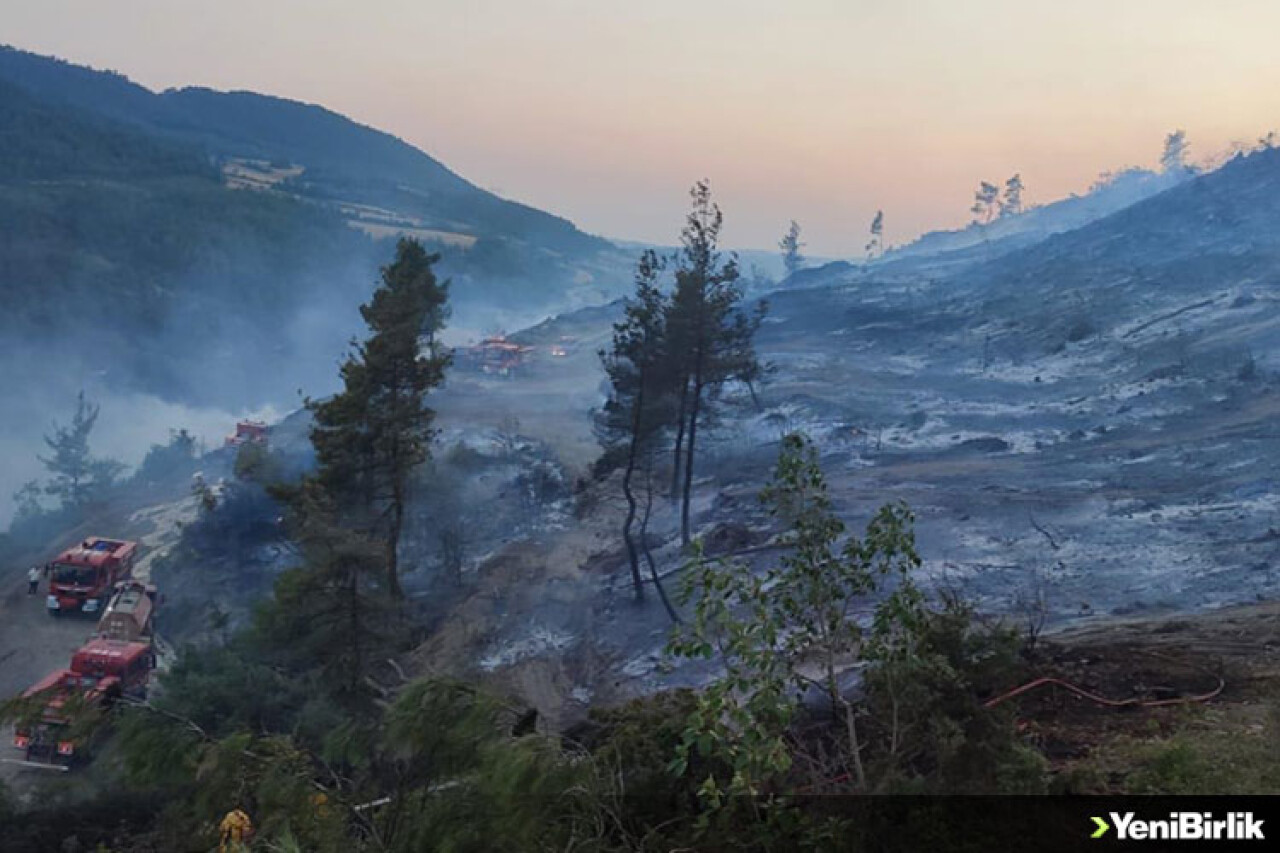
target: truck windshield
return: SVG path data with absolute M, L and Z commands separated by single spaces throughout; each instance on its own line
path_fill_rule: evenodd
M 84 586 L 92 585 L 95 579 L 95 569 L 88 567 L 59 564 L 54 567 L 53 581 L 60 584 Z

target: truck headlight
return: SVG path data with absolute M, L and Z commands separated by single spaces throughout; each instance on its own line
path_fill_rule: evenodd
M 48 595 L 46 601 L 47 608 L 51 610 L 57 610 L 61 608 L 57 597 L 53 595 Z
M 85 599 L 82 610 L 87 613 L 96 612 L 99 608 L 100 603 L 98 599 Z

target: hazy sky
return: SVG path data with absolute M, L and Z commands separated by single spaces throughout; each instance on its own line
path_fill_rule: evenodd
M 890 242 L 900 242 L 930 228 L 963 224 L 976 182 L 1022 172 L 1031 201 L 1045 201 L 1086 188 L 1099 171 L 1131 164 L 1155 165 L 1165 132 L 1185 127 L 1197 158 L 1280 126 L 1280 2 L 1260 0 L 691 0 L 0 0 L 0 41 L 126 74 L 153 89 L 192 84 L 255 90 L 318 103 L 403 137 L 481 186 L 569 217 L 589 232 L 671 243 L 680 224 L 690 182 L 708 176 L 726 212 L 728 241 L 741 246 L 772 247 L 791 217 L 801 221 L 812 252 L 835 256 L 859 253 L 874 209 L 884 207 Z

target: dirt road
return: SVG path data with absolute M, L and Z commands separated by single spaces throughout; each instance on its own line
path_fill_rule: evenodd
M 49 581 L 42 579 L 38 595 L 27 595 L 26 562 L 0 568 L 0 703 L 16 696 L 50 672 L 67 664 L 75 650 L 94 633 L 97 617 L 74 614 L 53 617 L 47 611 L 44 603 Z M 42 563 L 53 557 L 59 550 L 92 530 L 132 539 L 140 542 L 141 554 L 134 575 L 144 580 L 148 578 L 151 564 L 179 539 L 182 525 L 194 518 L 198 510 L 196 499 L 188 497 L 111 518 L 100 518 L 69 532 L 57 542 L 48 544 L 44 554 L 34 552 L 22 556 L 28 561 Z M 0 780 L 20 792 L 30 789 L 25 780 L 45 775 L 42 771 L 23 769 L 13 764 L 0 762 Z M 10 730 L 6 725 L 0 733 L 0 759 L 12 757 Z
M 96 625 L 96 618 L 78 615 L 50 616 L 45 607 L 46 581 L 42 580 L 38 595 L 28 595 L 25 571 L 24 567 L 5 571 L 0 577 L 3 596 L 0 600 L 0 702 L 17 695 L 51 671 L 67 664 L 72 654 L 92 633 Z M 20 791 L 27 788 L 25 778 L 42 773 L 0 761 L 0 781 Z M 19 753 L 11 748 L 11 729 L 6 725 L 0 733 L 0 758 L 18 757 Z

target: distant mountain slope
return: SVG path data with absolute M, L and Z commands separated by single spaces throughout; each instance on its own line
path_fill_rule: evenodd
M 1201 176 L 1075 230 L 1061 234 L 972 270 L 962 278 L 966 283 L 1004 290 L 1041 284 L 1059 290 L 1124 281 L 1130 284 L 1145 282 L 1165 289 L 1210 287 L 1244 279 L 1273 281 L 1280 270 L 1280 148 L 1237 157 L 1216 171 Z
M 330 210 L 285 195 L 231 191 L 199 150 L 67 105 L 42 102 L 0 81 L 0 340 L 7 363 L 27 363 L 26 370 L 5 379 L 6 390 L 44 370 L 71 377 L 92 369 L 118 387 L 137 387 L 174 399 L 244 405 L 290 393 L 298 386 L 288 371 L 261 371 L 263 351 L 288 359 L 302 355 L 289 331 L 298 312 L 311 305 L 354 306 L 365 292 L 381 255 L 375 243 Z M 232 340 L 243 348 L 239 355 L 223 351 Z
M 442 253 L 440 274 L 451 278 L 454 327 L 473 330 L 515 326 L 565 308 L 609 300 L 626 281 L 626 254 L 563 219 L 485 193 L 410 145 L 322 108 L 260 95 L 187 89 L 156 94 L 120 76 L 0 47 L 0 340 L 6 353 L 50 352 L 43 367 L 67 377 L 94 373 L 114 387 L 132 386 L 175 400 L 231 406 L 296 402 L 297 389 L 333 379 L 333 362 L 359 324 L 356 307 L 368 293 L 398 234 L 414 235 Z
M 556 250 L 587 252 L 608 249 L 607 241 L 581 233 L 568 220 L 498 197 L 471 184 L 419 150 L 390 135 L 356 123 L 323 107 L 247 92 L 224 93 L 197 87 L 154 93 L 116 73 L 97 71 L 7 47 L 0 49 L 0 78 L 45 100 L 62 103 L 192 143 L 218 158 L 249 158 L 303 165 L 306 171 L 293 188 L 302 192 L 368 204 L 391 205 L 394 210 L 424 217 L 430 226 L 459 228 L 474 236 L 498 236 L 553 244 Z
M 1070 196 L 1026 211 L 1018 215 L 999 218 L 986 225 L 971 224 L 963 229 L 930 232 L 907 244 L 891 251 L 875 262 L 875 266 L 894 266 L 912 260 L 978 248 L 989 257 L 1006 253 L 1040 241 L 1052 235 L 1076 229 L 1173 187 L 1190 177 L 1191 173 L 1160 173 L 1134 168 L 1120 172 L 1099 183 L 1086 194 Z
M 1077 229 L 1176 186 L 1191 177 L 1193 172 L 1159 173 L 1132 167 L 1101 180 L 1085 195 L 1075 195 L 1028 210 L 1021 214 L 996 219 L 985 225 L 971 224 L 962 229 L 932 231 L 873 260 L 859 263 L 839 261 L 800 271 L 792 283 L 804 287 L 838 284 L 858 276 L 872 276 L 878 279 L 945 278 L 1037 244 L 1054 235 Z

